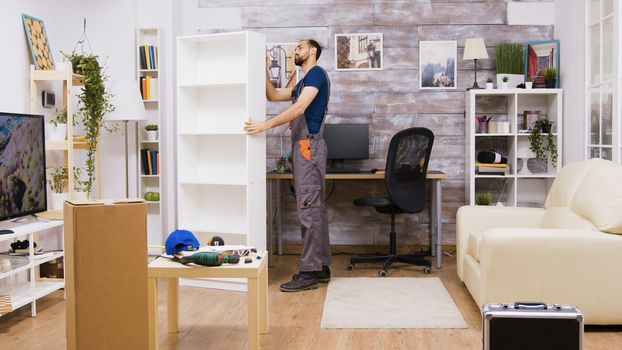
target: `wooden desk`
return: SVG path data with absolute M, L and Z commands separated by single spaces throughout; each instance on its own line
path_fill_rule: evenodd
M 437 262 L 437 268 L 442 268 L 442 254 L 441 250 L 442 244 L 442 190 L 441 181 L 448 178 L 446 173 L 436 170 L 429 170 L 426 179 L 432 181 L 434 187 L 431 200 L 432 205 L 430 210 L 431 220 L 431 241 L 430 248 L 432 256 L 436 256 Z M 278 255 L 282 255 L 282 231 L 280 180 L 292 180 L 294 176 L 290 173 L 281 173 L 269 172 L 265 175 L 267 180 L 269 198 L 272 198 L 274 192 L 276 192 L 277 211 L 276 219 L 277 223 L 277 227 L 276 231 L 278 243 Z M 384 180 L 384 173 L 378 173 L 336 174 L 326 174 L 326 180 Z M 272 249 L 274 236 L 273 228 L 274 226 L 272 200 L 270 200 L 268 206 L 268 210 L 270 221 L 268 232 L 269 261 L 271 266 Z
M 192 265 L 185 265 L 160 256 L 148 264 L 149 339 L 149 350 L 157 349 L 158 340 L 157 331 L 157 278 L 167 278 L 167 297 L 168 333 L 179 333 L 178 322 L 178 300 L 179 278 L 248 278 L 248 349 L 259 349 L 259 334 L 268 334 L 268 277 L 266 253 L 265 251 L 258 255 L 263 259 L 257 259 L 253 256 L 253 263 L 245 264 L 243 257 L 238 265 L 225 264 L 215 267 L 208 267 Z

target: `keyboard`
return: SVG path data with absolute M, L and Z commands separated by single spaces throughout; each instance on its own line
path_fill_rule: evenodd
M 326 169 L 326 173 L 329 174 L 358 174 L 371 173 L 371 170 L 366 170 L 351 168 L 343 168 L 341 169 Z

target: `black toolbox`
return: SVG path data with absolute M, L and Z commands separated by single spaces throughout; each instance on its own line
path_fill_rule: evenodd
M 549 350 L 553 349 L 574 350 L 582 350 L 584 325 L 582 313 L 575 306 L 527 302 L 517 302 L 513 304 L 485 304 L 483 308 L 483 350 Z

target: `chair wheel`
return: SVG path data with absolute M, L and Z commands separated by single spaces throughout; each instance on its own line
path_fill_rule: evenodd
M 432 271 L 433 270 L 429 267 L 424 267 L 423 269 L 423 273 L 426 274 L 430 274 Z
M 381 277 L 386 277 L 388 274 L 386 270 L 380 270 L 378 274 L 380 278 Z
M 346 267 L 346 268 L 348 271 L 352 271 L 354 268 L 354 264 L 348 264 Z

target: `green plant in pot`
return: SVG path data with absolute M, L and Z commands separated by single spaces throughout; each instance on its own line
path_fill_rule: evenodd
M 551 162 L 554 167 L 556 167 L 558 157 L 557 148 L 552 131 L 552 122 L 546 119 L 540 119 L 535 122 L 533 127 L 530 132 L 529 138 L 530 144 L 530 150 L 535 154 L 537 159 L 547 161 L 549 155 L 551 158 Z M 544 142 L 543 136 L 546 135 L 546 142 Z
M 105 127 L 103 120 L 105 114 L 113 111 L 115 107 L 111 103 L 112 94 L 106 88 L 105 83 L 108 78 L 99 62 L 98 56 L 93 54 L 83 52 L 79 53 L 74 50 L 71 54 L 66 54 L 61 51 L 65 59 L 71 61 L 74 73 L 84 75 L 84 84 L 78 96 L 78 104 L 85 132 L 87 147 L 87 157 L 85 165 L 86 175 L 87 179 L 82 182 L 84 191 L 90 195 L 93 190 L 93 186 L 95 179 L 95 161 L 96 153 L 101 127 Z
M 476 205 L 490 205 L 491 199 L 491 195 L 489 194 L 485 194 L 479 193 L 481 194 L 477 194 L 476 199 L 475 201 Z
M 150 125 L 146 125 L 145 128 L 148 142 L 149 141 L 157 141 L 158 131 L 158 126 L 154 124 L 148 124 Z
M 556 87 L 557 75 L 557 69 L 554 67 L 548 67 L 544 69 L 543 70 L 543 75 L 545 80 L 545 84 L 546 88 L 554 88 Z
M 496 49 L 497 86 L 501 86 L 501 76 L 508 76 L 509 86 L 512 88 L 524 82 L 524 45 L 519 43 L 500 43 Z

